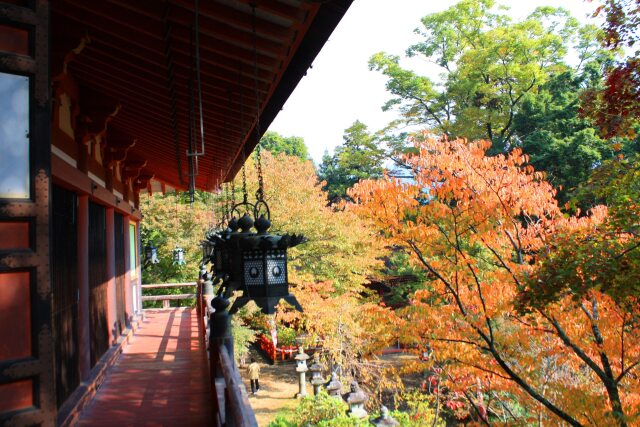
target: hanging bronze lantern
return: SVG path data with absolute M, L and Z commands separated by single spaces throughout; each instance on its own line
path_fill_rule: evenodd
M 203 248 L 203 263 L 212 263 L 212 271 L 219 275 L 229 274 L 228 241 L 232 233 L 237 230 L 237 222 L 234 217 L 229 221 L 229 225 L 223 229 L 213 229 L 208 232 L 201 244 Z
M 145 248 L 145 261 L 148 263 L 155 264 L 159 264 L 160 262 L 157 255 L 157 247 L 156 247 L 152 245 L 146 245 Z
M 303 235 L 274 235 L 267 232 L 271 224 L 267 217 L 261 215 L 255 223 L 256 233 L 250 231 L 254 224 L 253 219 L 246 213 L 238 222 L 242 231 L 231 234 L 230 241 L 231 279 L 234 288 L 244 292 L 237 300 L 229 311 L 233 312 L 252 300 L 267 314 L 273 314 L 278 303 L 283 299 L 297 309 L 302 310 L 296 299 L 289 291 L 287 264 L 287 249 L 307 241 Z
M 173 257 L 173 265 L 177 265 L 181 266 L 186 264 L 184 250 L 181 246 L 176 246 L 172 253 Z
M 260 127 L 260 117 L 261 105 L 258 87 L 257 43 L 258 39 L 255 26 L 256 8 L 252 4 L 253 26 L 254 55 L 253 59 L 254 71 L 254 95 L 256 111 L 258 115 L 253 133 L 256 139 L 256 165 L 258 181 L 255 204 L 248 203 L 247 197 L 245 165 L 242 170 L 243 202 L 233 205 L 229 214 L 240 213 L 240 208 L 244 206 L 245 214 L 233 224 L 229 221 L 230 232 L 224 238 L 220 237 L 216 246 L 221 251 L 214 264 L 218 264 L 223 271 L 230 273 L 225 285 L 225 297 L 229 297 L 234 290 L 240 290 L 244 293 L 235 301 L 229 312 L 233 313 L 252 299 L 267 314 L 273 314 L 278 303 L 283 299 L 302 312 L 301 306 L 289 291 L 287 267 L 287 249 L 307 241 L 303 235 L 272 235 L 267 232 L 271 225 L 269 208 L 265 200 L 260 151 L 260 138 L 262 134 Z M 256 218 L 255 227 L 256 232 L 250 231 L 254 226 L 254 218 Z M 253 212 L 253 218 L 248 214 Z M 240 102 L 245 98 L 241 96 Z
M 219 275 L 229 274 L 230 270 L 229 253 L 227 246 L 227 242 L 228 242 L 232 233 L 237 231 L 238 228 L 236 219 L 232 218 L 229 222 L 228 226 L 223 230 L 217 233 L 215 242 L 212 253 L 212 261 L 214 268 L 214 272 Z

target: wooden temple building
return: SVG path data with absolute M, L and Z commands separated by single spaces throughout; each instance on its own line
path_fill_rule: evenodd
M 216 190 L 222 182 L 232 179 L 306 71 L 350 5 L 347 0 L 0 0 L 0 426 L 65 425 L 97 388 L 141 316 L 140 224 L 139 193 L 164 191 L 168 188 Z

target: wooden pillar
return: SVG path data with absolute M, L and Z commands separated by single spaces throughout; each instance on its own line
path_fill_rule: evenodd
M 134 306 L 137 315 L 144 319 L 144 314 L 142 298 L 142 271 L 141 262 L 138 262 L 138 265 L 136 265 L 136 277 L 137 277 L 134 291 L 135 293 L 135 302 Z M 135 241 L 136 245 L 136 251 L 140 252 L 141 239 L 140 222 L 137 222 L 135 227 L 136 231 Z
M 91 367 L 90 334 L 90 306 L 89 271 L 89 199 L 87 195 L 78 195 L 77 226 L 77 266 L 79 295 L 78 308 L 78 330 L 79 352 L 79 367 L 81 380 L 86 380 L 89 375 Z
M 124 283 L 125 293 L 125 313 L 127 326 L 130 326 L 130 322 L 133 316 L 134 311 L 133 306 L 133 293 L 131 277 L 131 247 L 130 243 L 131 239 L 130 230 L 130 216 L 124 216 L 124 251 L 125 263 L 124 261 L 125 269 Z
M 107 255 L 106 266 L 108 282 L 107 283 L 107 322 L 109 333 L 109 340 L 110 346 L 114 344 L 120 334 L 117 322 L 117 293 L 116 288 L 115 251 L 114 216 L 114 208 L 106 208 L 106 251 Z

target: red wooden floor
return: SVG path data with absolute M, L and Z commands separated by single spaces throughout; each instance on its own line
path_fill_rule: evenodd
M 206 355 L 198 336 L 197 316 L 193 309 L 178 309 L 169 311 L 150 312 L 123 353 L 93 400 L 80 416 L 79 426 L 206 426 L 211 424 L 210 388 L 207 375 Z

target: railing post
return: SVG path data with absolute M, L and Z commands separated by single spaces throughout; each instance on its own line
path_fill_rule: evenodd
M 230 315 L 227 310 L 230 304 L 228 300 L 221 296 L 211 299 L 211 306 L 214 311 L 210 316 L 209 346 L 210 362 L 211 385 L 213 400 L 214 417 L 218 420 L 222 409 L 219 404 L 218 395 L 219 391 L 216 386 L 216 379 L 224 377 L 220 365 L 220 347 L 225 346 L 230 357 L 233 361 L 233 339 L 231 333 Z M 224 394 L 225 400 L 225 408 L 228 401 L 226 387 L 225 388 Z M 229 418 L 229 411 L 225 410 L 225 418 Z M 225 425 L 231 425 L 225 420 Z
M 196 283 L 196 310 L 200 323 L 202 323 L 203 316 L 205 315 L 204 313 L 202 301 L 203 290 L 203 286 L 205 279 L 207 271 L 205 266 L 201 265 L 198 279 Z
M 208 330 L 211 328 L 211 322 L 206 321 L 211 319 L 208 318 L 212 308 L 211 304 L 214 296 L 214 291 L 212 277 L 211 273 L 205 272 L 203 279 L 201 297 L 200 304 L 202 304 L 202 314 L 203 322 L 209 323 L 205 325 L 205 329 Z

